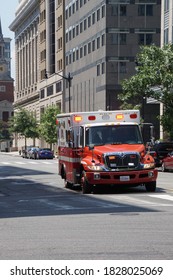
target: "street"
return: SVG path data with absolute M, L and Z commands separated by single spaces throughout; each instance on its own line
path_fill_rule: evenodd
M 65 189 L 63 185 L 63 181 L 59 176 L 57 172 L 58 167 L 57 163 L 57 159 L 49 160 L 30 160 L 17 156 L 13 156 L 6 154 L 0 154 L 0 260 L 44 259 L 51 260 L 79 259 L 98 260 L 119 260 L 123 259 L 130 260 L 148 260 L 152 259 L 161 260 L 171 260 L 173 256 L 173 186 L 172 181 L 173 177 L 173 173 L 165 173 L 159 172 L 157 187 L 156 193 L 147 193 L 144 187 L 132 188 L 120 190 L 108 189 L 98 193 L 86 195 L 82 194 L 80 190 L 75 190 Z

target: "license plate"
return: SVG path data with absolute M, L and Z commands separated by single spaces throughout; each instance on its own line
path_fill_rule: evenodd
M 120 176 L 120 181 L 129 181 L 130 179 L 130 177 L 128 176 Z

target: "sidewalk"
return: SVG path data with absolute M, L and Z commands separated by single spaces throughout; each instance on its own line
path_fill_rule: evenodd
M 1 152 L 0 150 L 0 154 L 11 155 L 12 156 L 16 156 L 20 157 L 19 152 L 20 151 L 7 152 Z

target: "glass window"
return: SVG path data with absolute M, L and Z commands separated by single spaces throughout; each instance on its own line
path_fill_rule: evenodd
M 100 9 L 98 9 L 97 12 L 97 21 L 101 20 L 100 19 Z
M 98 64 L 97 67 L 97 76 L 100 76 L 100 64 Z
M 97 40 L 97 49 L 100 48 L 100 37 L 98 37 Z
M 92 43 L 92 51 L 95 51 L 95 40 L 93 40 Z
M 93 13 L 92 16 L 92 24 L 95 24 L 95 13 Z

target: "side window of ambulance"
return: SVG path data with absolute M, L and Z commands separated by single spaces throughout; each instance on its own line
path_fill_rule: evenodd
M 79 134 L 80 139 L 79 137 L 79 143 L 80 147 L 83 147 L 84 145 L 84 131 L 83 127 L 80 127 Z
M 73 137 L 73 133 L 71 129 L 70 130 L 66 130 L 66 142 L 68 147 L 73 147 L 73 139 L 74 141 Z

